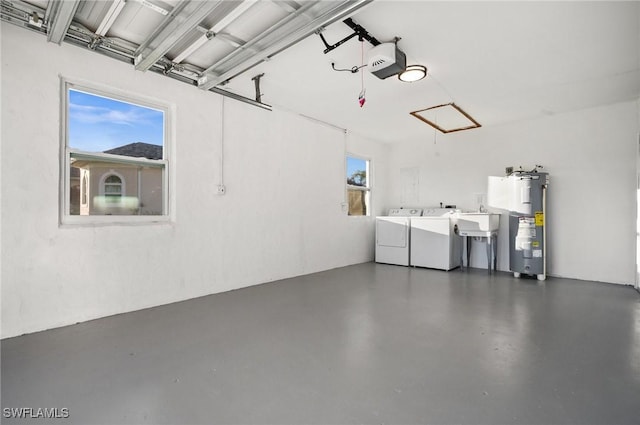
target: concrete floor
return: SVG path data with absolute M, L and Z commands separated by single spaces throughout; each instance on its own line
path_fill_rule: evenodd
M 48 421 L 55 424 L 128 423 L 356 424 L 411 423 L 454 424 L 640 424 L 640 294 L 630 287 L 554 278 L 542 283 L 528 279 L 517 280 L 507 273 L 488 274 L 482 270 L 444 272 L 367 263 L 103 319 L 2 341 L 2 409 L 20 407 L 69 409 L 69 418 Z M 49 423 L 45 421 L 3 419 L 3 423 Z

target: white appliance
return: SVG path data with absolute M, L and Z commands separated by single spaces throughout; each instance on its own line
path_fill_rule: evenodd
M 511 170 L 509 175 L 505 177 L 498 177 L 490 176 L 488 182 L 488 201 L 490 206 L 509 210 L 509 266 L 515 277 L 519 277 L 523 274 L 534 275 L 540 280 L 546 280 L 546 242 L 547 238 L 545 221 L 547 192 L 549 184 L 549 174 L 536 171 L 541 166 L 536 166 L 531 171 Z
M 410 224 L 410 265 L 420 267 L 439 269 L 448 271 L 460 266 L 461 250 L 461 239 L 455 232 L 456 217 L 454 209 L 444 208 L 425 208 L 421 217 L 412 218 Z
M 418 217 L 422 214 L 422 209 L 410 208 L 393 208 L 388 211 L 388 216 L 380 216 L 376 217 L 376 236 L 375 259 L 376 263 L 382 263 L 409 266 L 410 237 L 410 223 L 413 218 Z
M 398 49 L 397 44 L 392 42 L 382 43 L 370 49 L 367 54 L 367 60 L 368 70 L 380 79 L 384 79 L 397 74 L 405 70 L 406 66 L 406 57 L 405 53 Z

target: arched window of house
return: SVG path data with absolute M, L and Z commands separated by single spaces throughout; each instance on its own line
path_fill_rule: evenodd
M 112 174 L 104 179 L 104 187 L 103 185 L 104 192 L 107 202 L 118 202 L 123 194 L 122 192 L 123 186 L 121 177 L 114 174 Z

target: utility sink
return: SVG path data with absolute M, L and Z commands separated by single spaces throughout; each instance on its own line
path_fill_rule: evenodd
M 499 225 L 500 214 L 490 213 L 456 213 L 458 233 L 462 236 L 487 236 L 487 232 L 497 232 Z

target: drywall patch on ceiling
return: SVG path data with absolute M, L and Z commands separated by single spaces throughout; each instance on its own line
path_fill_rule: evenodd
M 476 128 L 481 127 L 481 124 L 478 122 L 466 112 L 453 103 L 439 105 L 416 111 L 410 112 L 411 115 L 415 117 L 443 133 L 448 133 Z

